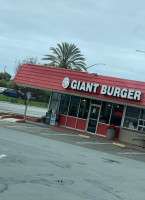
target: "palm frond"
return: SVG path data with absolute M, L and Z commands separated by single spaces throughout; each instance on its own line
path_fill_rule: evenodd
M 58 43 L 56 48 L 52 47 L 50 47 L 51 52 L 52 50 L 53 55 L 46 54 L 44 58 L 41 59 L 43 60 L 47 60 L 49 61 L 49 65 L 62 68 L 71 69 L 82 71 L 82 70 L 86 71 L 85 65 L 86 66 L 85 62 L 85 58 L 84 57 L 81 53 L 81 51 L 77 48 L 75 44 L 70 44 L 66 42 L 62 42 L 61 44 Z

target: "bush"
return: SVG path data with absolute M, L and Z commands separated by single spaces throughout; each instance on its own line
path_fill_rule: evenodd
M 18 98 L 9 97 L 4 95 L 0 95 L 0 101 L 4 101 L 14 103 L 25 105 L 25 100 Z M 30 100 L 28 105 L 33 106 L 47 108 L 47 104 L 42 102 L 38 102 L 34 101 L 36 102 Z

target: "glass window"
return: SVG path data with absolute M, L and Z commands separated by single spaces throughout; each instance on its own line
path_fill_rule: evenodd
M 50 110 L 51 108 L 54 112 L 55 114 L 58 110 L 58 107 L 60 102 L 61 94 L 57 93 L 52 93 L 51 101 L 50 106 Z
M 73 116 L 76 117 L 78 113 L 78 110 L 80 102 L 80 97 L 74 96 L 72 96 L 71 99 L 69 111 L 69 116 Z
M 144 127 L 144 123 L 145 115 L 144 110 L 142 110 L 139 108 L 132 107 L 128 106 L 126 110 L 125 119 L 124 117 L 124 122 L 123 126 L 130 129 L 135 130 L 143 131 Z M 140 115 L 140 120 L 139 118 Z
M 116 126 L 120 126 L 121 124 L 122 117 L 123 113 L 124 106 L 122 105 L 114 104 L 113 106 L 111 118 L 110 124 L 114 124 Z
M 68 111 L 69 104 L 70 100 L 70 95 L 67 95 L 63 94 L 62 93 L 61 98 L 59 109 L 59 114 L 62 114 L 67 115 Z
M 144 119 L 145 121 L 145 110 L 141 109 L 140 119 Z
M 144 124 L 145 123 L 141 120 L 139 120 L 139 125 L 143 126 Z
M 131 118 L 125 117 L 123 126 L 127 128 L 136 130 L 137 128 L 138 123 L 138 119 Z
M 89 121 L 87 131 L 93 133 L 97 132 L 96 131 L 97 121 L 92 119 L 89 119 Z
M 91 105 L 90 114 L 89 118 L 93 119 L 98 120 L 99 113 L 100 109 L 100 107 L 95 105 Z
M 100 116 L 99 121 L 103 123 L 109 124 L 110 116 L 111 114 L 112 104 L 107 102 L 102 102 L 102 104 Z
M 139 132 L 140 131 L 143 131 L 143 128 L 142 127 L 138 127 Z
M 101 105 L 101 101 L 92 99 L 91 102 L 92 104 L 96 104 Z
M 125 116 L 133 118 L 139 118 L 140 110 L 139 108 L 132 107 L 128 106 L 126 110 L 126 112 Z
M 80 118 L 87 119 L 89 111 L 90 101 L 90 99 L 88 99 L 82 98 L 81 101 L 79 111 L 78 117 Z

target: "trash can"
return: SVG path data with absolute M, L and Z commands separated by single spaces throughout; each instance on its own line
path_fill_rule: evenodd
M 48 112 L 46 112 L 45 123 L 46 124 L 50 125 L 51 116 L 52 112 L 52 110 L 48 110 Z
M 111 126 L 111 124 L 108 128 L 106 137 L 109 139 L 114 140 L 116 135 L 116 130 L 115 126 Z

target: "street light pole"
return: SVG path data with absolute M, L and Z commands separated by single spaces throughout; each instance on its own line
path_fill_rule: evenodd
M 96 65 L 107 65 L 103 63 L 96 63 L 98 64 L 94 64 L 88 67 L 85 68 L 87 69 Z
M 4 69 L 4 74 L 6 71 L 6 67 L 8 66 L 5 66 Z

